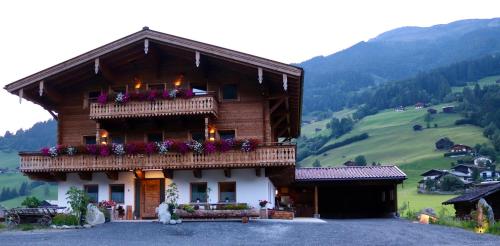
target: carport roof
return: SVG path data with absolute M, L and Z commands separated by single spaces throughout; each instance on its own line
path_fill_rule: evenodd
M 321 181 L 336 180 L 340 181 L 361 180 L 402 180 L 406 179 L 406 174 L 400 170 L 397 166 L 344 166 L 340 167 L 333 167 L 311 168 L 297 168 L 295 172 L 295 177 L 296 181 Z

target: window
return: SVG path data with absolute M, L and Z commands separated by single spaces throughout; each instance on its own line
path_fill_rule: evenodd
M 163 141 L 163 134 L 161 133 L 148 133 L 147 136 L 147 142 L 159 142 Z
M 84 144 L 96 144 L 96 136 L 84 136 L 83 138 Z
M 207 183 L 192 183 L 190 184 L 191 190 L 191 202 L 207 202 Z
M 224 100 L 236 100 L 238 99 L 237 86 L 234 84 L 225 84 L 227 85 L 223 85 L 222 92 L 223 101 Z
M 204 142 L 205 140 L 205 133 L 201 131 L 193 131 L 195 132 L 191 132 L 191 136 L 192 140 L 194 140 L 200 142 Z
M 220 139 L 224 140 L 229 139 L 234 139 L 235 137 L 235 131 L 233 130 L 223 130 L 219 131 L 219 133 Z
M 219 202 L 236 202 L 236 183 L 234 182 L 220 182 L 219 185 Z
M 116 136 L 112 136 L 112 143 L 115 144 L 124 144 L 125 142 L 125 137 L 122 135 L 114 135 Z
M 88 93 L 88 101 L 91 102 L 97 102 L 97 100 L 101 92 L 99 91 L 92 91 Z
M 114 201 L 117 203 L 124 203 L 124 199 L 125 193 L 124 194 L 125 189 L 124 188 L 124 184 L 112 184 L 114 185 L 110 185 L 110 200 Z
M 85 185 L 84 188 L 85 192 L 86 192 L 90 199 L 90 202 L 94 203 L 98 202 L 98 185 Z

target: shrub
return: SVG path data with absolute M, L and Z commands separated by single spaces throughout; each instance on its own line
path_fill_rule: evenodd
M 490 225 L 490 226 L 487 231 L 489 233 L 497 235 L 500 235 L 500 222 L 495 223 L 494 225 Z
M 417 220 L 418 218 L 418 212 L 416 210 L 408 209 L 402 214 L 403 217 L 408 219 L 411 220 Z
M 82 218 L 86 215 L 87 207 L 88 203 L 89 205 L 89 198 L 87 194 L 84 190 L 79 189 L 75 187 L 71 187 L 67 193 L 66 192 L 68 202 L 70 205 L 72 211 L 81 222 Z
M 33 196 L 28 196 L 30 197 L 26 197 L 24 201 L 23 201 L 21 205 L 25 206 L 29 208 L 37 208 L 40 204 L 41 203 L 40 200 Z
M 178 220 L 180 218 L 178 214 L 174 213 L 173 213 L 171 217 L 172 220 Z
M 223 209 L 228 210 L 244 210 L 249 209 L 248 205 L 246 203 L 242 203 L 240 204 L 228 204 L 223 206 Z
M 195 210 L 194 206 L 190 205 L 185 205 L 181 208 L 184 210 L 189 213 L 194 213 L 195 211 Z
M 4 223 L 0 223 L 0 229 L 2 229 L 6 228 L 6 225 Z
M 52 220 L 52 224 L 60 226 L 63 225 L 78 225 L 78 219 L 75 215 L 69 214 L 57 214 Z

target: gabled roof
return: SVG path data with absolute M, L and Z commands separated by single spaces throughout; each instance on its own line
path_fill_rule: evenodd
M 432 170 L 429 170 L 421 174 L 421 176 L 433 176 L 442 174 L 446 172 L 446 171 L 434 169 L 430 169 Z
M 475 189 L 460 196 L 453 198 L 442 203 L 443 204 L 445 205 L 458 203 L 465 202 L 474 202 L 484 197 L 496 192 L 500 191 L 500 183 L 493 185 Z
M 340 167 L 305 168 L 297 168 L 295 172 L 295 177 L 296 181 L 340 181 L 363 180 L 402 180 L 406 179 L 406 174 L 400 170 L 397 166 L 342 166 Z
M 303 69 L 298 67 L 283 63 L 248 54 L 216 46 L 151 30 L 145 26 L 141 31 L 135 33 L 95 49 L 71 59 L 53 66 L 34 74 L 9 84 L 3 87 L 11 93 L 23 87 L 40 81 L 48 77 L 85 63 L 96 59 L 103 55 L 126 46 L 146 39 L 188 50 L 198 51 L 203 55 L 207 55 L 245 64 L 261 68 L 265 70 L 281 73 L 296 77 L 302 82 L 303 78 Z

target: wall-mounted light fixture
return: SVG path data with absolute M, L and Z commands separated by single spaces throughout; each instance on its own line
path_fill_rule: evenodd
M 100 140 L 101 144 L 107 144 L 108 142 L 108 135 L 109 135 L 107 131 L 103 129 L 102 128 L 99 132 Z
M 215 141 L 215 134 L 216 130 L 214 126 L 210 126 L 212 127 L 209 127 L 209 141 Z
M 137 90 L 141 88 L 142 86 L 142 81 L 140 79 L 136 78 L 134 78 L 134 88 Z
M 182 74 L 178 75 L 174 82 L 174 86 L 177 87 L 181 86 L 184 76 L 185 75 Z

